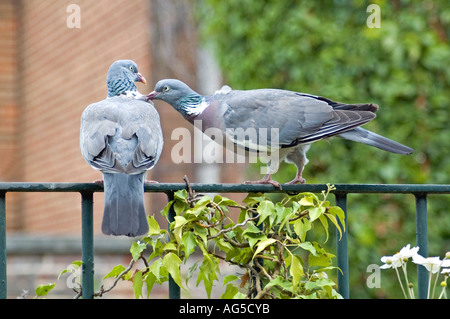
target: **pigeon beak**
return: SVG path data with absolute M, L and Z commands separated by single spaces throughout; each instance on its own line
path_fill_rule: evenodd
M 154 91 L 150 93 L 146 96 L 146 98 L 147 100 L 151 100 L 155 98 L 159 93 L 160 92 Z
M 148 83 L 147 82 L 145 78 L 139 73 L 136 73 L 137 79 L 137 81 L 142 82 L 144 84 Z

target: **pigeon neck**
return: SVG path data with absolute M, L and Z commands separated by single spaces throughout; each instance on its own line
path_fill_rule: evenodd
M 127 94 L 127 92 L 132 92 L 136 91 L 137 93 L 137 88 L 134 82 L 120 78 L 120 79 L 108 81 L 107 83 L 108 93 L 108 97 L 112 97 L 124 94 Z
M 194 93 L 195 94 L 189 94 L 182 98 L 178 101 L 179 109 L 185 117 L 194 117 L 200 115 L 209 105 L 209 104 L 205 97 L 202 96 L 198 94 Z

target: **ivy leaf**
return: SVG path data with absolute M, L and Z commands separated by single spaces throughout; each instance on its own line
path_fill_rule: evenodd
M 257 255 L 262 251 L 275 242 L 276 242 L 276 240 L 272 238 L 268 238 L 260 241 L 256 246 L 257 247 L 254 254 L 253 255 L 253 259 Z
M 235 295 L 239 292 L 239 289 L 235 286 L 231 284 L 228 284 L 226 287 L 225 291 L 220 297 L 220 299 L 233 299 Z
M 149 229 L 148 236 L 159 235 L 161 230 L 159 225 L 154 216 L 148 216 L 147 218 L 149 226 Z
M 314 200 L 313 196 L 305 196 L 300 199 L 299 204 L 302 206 L 314 206 Z
M 142 295 L 143 279 L 142 272 L 140 271 L 138 271 L 134 274 L 133 279 L 133 290 L 136 299 L 139 299 L 140 295 L 141 297 Z
M 182 189 L 182 190 L 177 191 L 174 193 L 174 197 L 176 200 L 185 201 L 187 198 L 188 194 L 186 189 Z
M 163 266 L 168 272 L 177 285 L 181 287 L 181 280 L 180 269 L 181 259 L 175 254 L 171 252 L 164 256 L 162 263 Z
M 304 242 L 305 241 L 307 232 L 312 228 L 312 224 L 311 224 L 310 220 L 309 220 L 305 218 L 299 218 L 294 221 L 294 231 L 299 237 L 302 242 Z
M 184 225 L 188 222 L 183 216 L 175 216 L 175 224 L 173 233 L 178 244 L 179 243 L 181 242 L 182 233 L 182 229 Z
M 292 257 L 289 271 L 291 276 L 292 276 L 292 280 L 293 290 L 295 291 L 296 287 L 297 288 L 302 276 L 303 276 L 304 272 L 303 271 L 303 267 L 300 261 L 296 255 L 292 255 Z
M 163 217 L 167 218 L 168 213 L 174 202 L 174 200 L 170 201 L 169 201 L 167 205 L 163 208 L 164 209 L 160 211 L 162 212 L 160 212 Z
M 275 214 L 275 210 L 273 202 L 267 200 L 263 200 L 260 204 L 257 209 L 257 211 L 260 215 L 257 225 L 260 225 L 265 219 L 269 217 L 269 225 L 270 227 L 274 218 L 275 220 L 276 215 Z
M 181 242 L 182 248 L 182 252 L 183 250 L 185 254 L 184 259 L 188 259 L 190 255 L 194 252 L 196 246 L 198 245 L 196 236 L 190 231 L 186 231 L 182 236 Z
M 149 272 L 145 277 L 145 281 L 147 289 L 147 300 L 149 297 L 155 282 L 157 281 L 157 280 L 156 276 L 153 273 Z
M 234 275 L 228 275 L 226 276 L 225 276 L 223 280 L 224 282 L 223 281 L 223 286 L 224 286 L 228 283 L 232 281 L 238 280 L 239 278 L 238 276 Z
M 37 297 L 38 296 L 46 296 L 55 286 L 55 284 L 53 283 L 49 283 L 47 284 L 43 284 L 38 286 L 35 291 Z
M 131 246 L 130 251 L 132 255 L 134 261 L 137 261 L 142 253 L 146 247 L 146 243 L 140 243 L 139 241 L 137 242 L 133 242 Z
M 311 253 L 312 255 L 317 256 L 317 251 L 314 245 L 310 242 L 305 242 L 298 244 L 298 246 L 307 251 Z
M 315 221 L 320 216 L 324 213 L 325 209 L 324 207 L 311 207 L 313 208 L 309 208 L 309 213 L 310 221 L 311 223 Z
M 103 277 L 103 279 L 105 279 L 113 277 L 115 278 L 116 277 L 126 269 L 123 265 L 116 265 L 108 274 Z

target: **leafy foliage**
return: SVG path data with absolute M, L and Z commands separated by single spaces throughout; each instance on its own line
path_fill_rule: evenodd
M 202 283 L 208 296 L 220 275 L 219 262 L 223 260 L 242 269 L 245 273 L 240 277 L 231 274 L 224 279 L 225 290 L 221 298 L 337 298 L 341 296 L 335 291 L 335 283 L 327 278 L 326 271 L 333 269 L 332 260 L 335 256 L 327 251 L 317 242 L 307 240 L 307 233 L 318 224 L 322 226 L 328 239 L 329 221 L 340 230 L 343 224 L 344 214 L 340 208 L 333 206 L 326 200 L 329 191 L 323 193 L 323 200 L 313 193 L 307 193 L 288 196 L 281 202 L 275 203 L 261 194 L 249 194 L 244 201 L 245 206 L 219 195 L 212 198 L 208 196 L 198 196 L 185 190 L 175 192 L 175 199 L 169 203 L 161 213 L 166 217 L 171 207 L 175 213 L 174 221 L 170 223 L 170 231 L 161 228 L 154 217 L 149 217 L 149 235 L 132 244 L 130 251 L 135 262 L 141 258 L 144 262 L 144 268 L 132 270 L 123 266 L 116 266 L 105 278 L 114 277 L 132 281 L 136 298 L 142 297 L 145 285 L 147 298 L 154 285 L 164 283 L 171 277 L 177 285 L 185 289 L 180 272 L 180 266 L 185 263 L 198 249 L 202 257 L 192 266 L 186 279 L 186 284 L 197 269 L 196 286 Z M 229 217 L 229 211 L 234 208 L 240 210 L 239 220 L 235 223 Z M 151 251 L 147 258 L 145 251 Z
M 364 127 L 417 149 L 411 156 L 400 156 L 381 151 L 361 144 L 335 139 L 332 146 L 324 141 L 315 143 L 308 153 L 310 161 L 303 174 L 309 183 L 449 183 L 450 170 L 449 114 L 450 57 L 449 37 L 450 13 L 450 2 L 437 0 L 365 1 L 321 1 L 196 0 L 196 10 L 203 43 L 212 48 L 223 73 L 226 84 L 236 89 L 249 89 L 270 87 L 287 89 L 324 96 L 337 101 L 352 103 L 372 102 L 379 104 L 380 109 L 375 120 Z M 368 264 L 377 263 L 379 256 L 385 255 L 393 245 L 399 247 L 405 242 L 410 242 L 415 238 L 414 207 L 409 196 L 379 195 L 373 196 L 352 196 L 349 200 L 349 223 L 349 233 L 352 297 L 374 297 L 374 292 L 365 288 L 361 276 Z M 441 255 L 450 244 L 448 199 L 440 195 L 429 200 L 429 216 L 430 254 Z M 371 2 L 380 6 L 380 28 L 369 28 L 366 21 L 370 14 L 366 10 Z M 281 182 L 291 180 L 296 168 L 290 165 L 281 168 L 274 178 Z M 395 278 L 384 281 L 382 289 L 376 292 L 381 297 L 393 296 L 388 293 Z
M 321 298 L 342 298 L 335 289 L 336 285 L 334 281 L 328 278 L 327 272 L 337 270 L 332 261 L 335 255 L 331 253 L 320 243 L 309 238 L 309 232 L 316 228 L 316 233 L 323 234 L 322 243 L 327 242 L 330 221 L 342 235 L 345 215 L 339 207 L 330 205 L 327 196 L 334 187 L 329 185 L 327 191 L 322 192 L 322 198 L 312 193 L 303 193 L 295 195 L 287 195 L 281 202 L 274 202 L 261 193 L 248 194 L 242 206 L 231 199 L 217 195 L 213 197 L 195 194 L 191 189 L 177 191 L 174 197 L 161 212 L 164 217 L 173 221 L 169 223 L 170 231 L 160 227 L 153 215 L 148 217 L 149 233 L 139 241 L 132 243 L 130 250 L 132 260 L 128 266 L 116 265 L 103 279 L 113 278 L 115 282 L 108 288 L 102 286 L 95 296 L 100 296 L 112 290 L 120 280 L 130 281 L 136 298 L 149 297 L 155 284 L 162 284 L 171 278 L 179 287 L 186 289 L 193 276 L 197 272 L 196 285 L 202 284 L 209 298 L 215 282 L 219 280 L 220 272 L 219 265 L 221 261 L 240 268 L 241 275 L 228 275 L 223 278 L 224 291 L 220 297 L 225 299 L 238 298 Z M 183 278 L 180 269 L 190 258 L 195 261 L 189 270 L 187 277 Z M 77 261 L 59 274 L 70 273 L 74 275 L 74 269 L 81 267 L 81 262 Z M 55 286 L 41 285 L 37 290 L 42 297 Z M 229 216 L 232 209 L 240 210 L 238 221 L 234 222 Z M 81 294 L 81 281 L 75 277 L 78 284 L 72 288 L 77 294 L 77 299 Z M 138 266 L 137 261 L 142 261 L 143 267 Z

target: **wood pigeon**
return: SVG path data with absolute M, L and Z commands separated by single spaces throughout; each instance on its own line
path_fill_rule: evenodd
M 81 119 L 80 140 L 81 152 L 84 158 L 93 168 L 101 171 L 103 176 L 105 202 L 102 226 L 102 230 L 104 234 L 117 236 L 122 235 L 133 237 L 143 235 L 148 232 L 148 225 L 144 205 L 144 184 L 146 171 L 150 169 L 157 163 L 163 148 L 163 138 L 159 115 L 151 102 L 142 99 L 143 95 L 139 93 L 134 82 L 146 83 L 145 78 L 139 73 L 136 63 L 130 60 L 117 60 L 110 66 L 107 77 L 107 85 L 108 91 L 106 99 L 90 105 L 83 111 Z
M 240 147 L 247 151 L 268 154 L 275 152 L 277 156 L 269 156 L 267 175 L 262 179 L 253 183 L 270 183 L 279 188 L 279 183 L 271 179 L 271 175 L 277 171 L 281 160 L 293 163 L 297 166 L 297 174 L 290 184 L 299 183 L 305 183 L 302 173 L 307 161 L 306 154 L 312 142 L 334 136 L 370 145 L 396 154 L 409 154 L 414 150 L 408 147 L 360 127 L 376 117 L 375 112 L 379 109 L 377 104 L 347 104 L 335 102 L 323 97 L 279 89 L 234 90 L 226 86 L 211 96 L 203 96 L 194 91 L 184 83 L 175 79 L 164 79 L 157 83 L 153 92 L 147 95 L 147 99 L 163 100 L 169 104 L 190 122 L 201 121 L 201 126 L 203 133 L 210 128 L 218 128 L 222 133 L 224 138 L 232 142 L 235 149 Z

